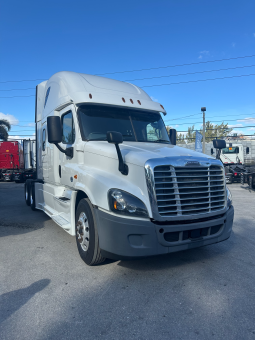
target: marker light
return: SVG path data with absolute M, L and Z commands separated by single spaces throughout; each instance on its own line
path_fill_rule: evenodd
M 138 104 L 141 105 L 141 104 L 140 100 L 137 100 Z
M 125 104 L 125 100 L 122 96 L 122 100 Z
M 130 100 L 130 101 L 133 105 L 133 100 L 131 99 Z

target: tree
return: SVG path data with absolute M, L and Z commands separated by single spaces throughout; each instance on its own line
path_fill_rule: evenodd
M 0 119 L 0 139 L 5 140 L 3 141 L 7 141 L 8 137 L 8 132 L 9 132 L 11 128 L 11 124 L 9 123 L 10 122 L 4 119 Z
M 216 138 L 223 138 L 229 135 L 233 129 L 228 127 L 228 123 L 226 123 L 222 122 L 221 124 L 217 124 L 215 125 L 209 121 L 207 121 L 205 125 L 205 142 L 209 142 Z M 196 130 L 194 130 L 194 124 L 193 126 L 188 128 L 188 132 L 186 136 L 187 140 L 187 142 L 195 142 L 196 132 Z M 202 127 L 199 131 L 202 135 L 203 133 L 203 128 Z

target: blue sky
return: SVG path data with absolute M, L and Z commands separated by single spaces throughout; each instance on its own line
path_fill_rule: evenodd
M 10 119 L 14 124 L 11 134 L 19 136 L 32 134 L 34 118 L 34 88 L 38 83 L 59 71 L 66 70 L 94 74 L 100 74 L 115 79 L 132 82 L 141 87 L 145 86 L 176 83 L 171 85 L 144 87 L 145 91 L 153 98 L 163 104 L 168 113 L 165 119 L 166 124 L 176 127 L 178 131 L 184 131 L 195 122 L 198 129 L 202 123 L 201 106 L 207 106 L 206 118 L 216 123 L 227 122 L 232 125 L 238 125 L 242 128 L 235 131 L 250 134 L 255 132 L 244 126 L 255 126 L 255 75 L 217 80 L 185 83 L 190 81 L 255 74 L 255 56 L 252 57 L 205 63 L 209 61 L 255 55 L 255 0 L 240 1 L 172 0 L 101 1 L 63 1 L 54 0 L 34 1 L 26 0 L 22 2 L 15 0 L 1 2 L 0 25 L 1 34 L 0 39 L 0 97 L 13 97 L 0 99 L 0 117 Z M 138 70 L 158 67 L 158 69 L 121 73 L 116 72 Z M 30 80 L 41 79 L 43 80 L 21 82 L 5 82 L 13 80 Z M 193 65 L 160 68 L 166 66 L 181 65 L 191 64 Z M 211 72 L 188 74 L 187 73 L 221 70 Z M 142 80 L 136 79 L 162 77 Z M 190 115 L 195 116 L 183 118 Z

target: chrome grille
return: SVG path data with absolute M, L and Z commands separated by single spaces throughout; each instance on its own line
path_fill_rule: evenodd
M 154 169 L 155 188 L 157 201 L 158 211 L 161 216 L 166 216 L 193 215 L 211 212 L 223 209 L 225 206 L 225 188 L 223 168 L 219 166 L 213 165 L 209 167 L 176 167 L 166 165 L 162 166 L 156 166 Z

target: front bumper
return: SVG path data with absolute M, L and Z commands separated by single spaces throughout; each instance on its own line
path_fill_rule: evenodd
M 234 209 L 232 205 L 225 213 L 220 215 L 214 219 L 203 220 L 202 222 L 190 221 L 187 224 L 187 221 L 175 223 L 159 225 L 147 220 L 143 221 L 124 218 L 109 214 L 99 209 L 94 209 L 99 238 L 99 244 L 101 251 L 103 257 L 114 259 L 129 259 L 170 253 L 203 246 L 223 241 L 229 238 L 232 230 L 234 214 Z

